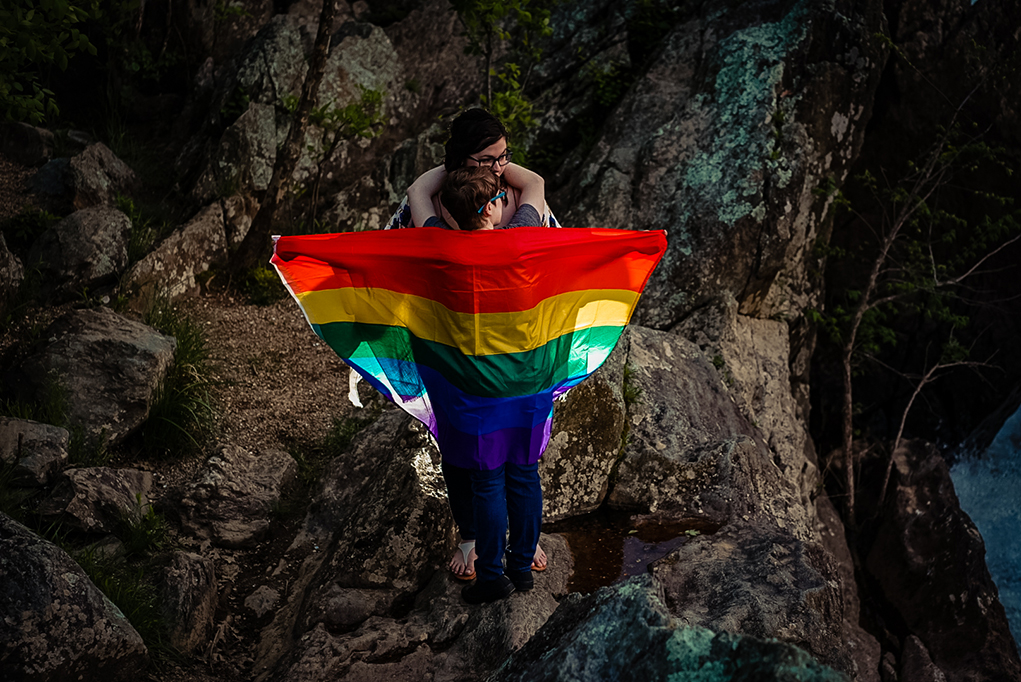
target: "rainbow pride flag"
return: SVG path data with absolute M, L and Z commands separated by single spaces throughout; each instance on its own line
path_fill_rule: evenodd
M 316 334 L 378 391 L 431 429 L 446 462 L 466 468 L 494 469 L 506 462 L 529 464 L 539 460 L 549 440 L 555 399 L 595 371 L 609 356 L 635 308 L 644 287 L 666 247 L 665 233 L 589 228 L 527 228 L 466 232 L 429 228 L 276 238 L 272 263 Z

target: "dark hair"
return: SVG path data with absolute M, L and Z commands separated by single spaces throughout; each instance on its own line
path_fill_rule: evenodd
M 483 108 L 472 108 L 463 112 L 454 119 L 450 128 L 450 136 L 445 145 L 444 165 L 448 173 L 463 166 L 468 157 L 481 151 L 499 140 L 508 136 L 506 128 L 497 118 Z
M 496 177 L 487 167 L 456 168 L 448 174 L 441 189 L 440 199 L 461 230 L 477 230 L 485 225 L 485 218 L 479 213 L 479 207 L 486 205 L 499 191 L 499 185 Z

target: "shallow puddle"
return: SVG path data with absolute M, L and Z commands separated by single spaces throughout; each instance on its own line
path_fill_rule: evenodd
M 635 575 L 647 572 L 649 564 L 665 556 L 695 535 L 715 532 L 718 528 L 715 524 L 693 519 L 678 521 L 658 521 L 624 512 L 602 509 L 595 512 L 544 526 L 543 532 L 562 534 L 567 540 L 574 559 L 574 572 L 567 587 L 570 592 L 588 593 Z

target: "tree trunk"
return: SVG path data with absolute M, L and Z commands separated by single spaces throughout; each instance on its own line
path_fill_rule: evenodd
M 303 147 L 303 142 L 311 110 L 316 106 L 318 90 L 324 73 L 330 45 L 331 30 L 336 11 L 336 0 L 323 0 L 318 29 L 308 71 L 303 84 L 298 104 L 286 140 L 277 153 L 272 177 L 264 198 L 249 231 L 230 261 L 230 272 L 233 277 L 268 261 L 272 249 L 271 236 L 277 213 L 290 188 L 291 180 Z
M 843 381 L 842 444 L 844 453 L 845 479 L 845 524 L 852 529 L 856 527 L 855 506 L 855 464 L 853 436 L 853 391 L 852 378 L 853 334 L 852 339 L 844 349 L 842 359 Z

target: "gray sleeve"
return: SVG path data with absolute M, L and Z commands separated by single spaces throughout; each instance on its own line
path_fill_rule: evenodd
M 426 227 L 438 227 L 449 230 L 452 229 L 441 217 L 433 215 L 427 218 L 423 226 Z
M 535 208 L 531 205 L 526 203 L 519 206 L 511 220 L 503 229 L 509 229 L 517 227 L 530 226 L 541 226 L 541 217 Z

